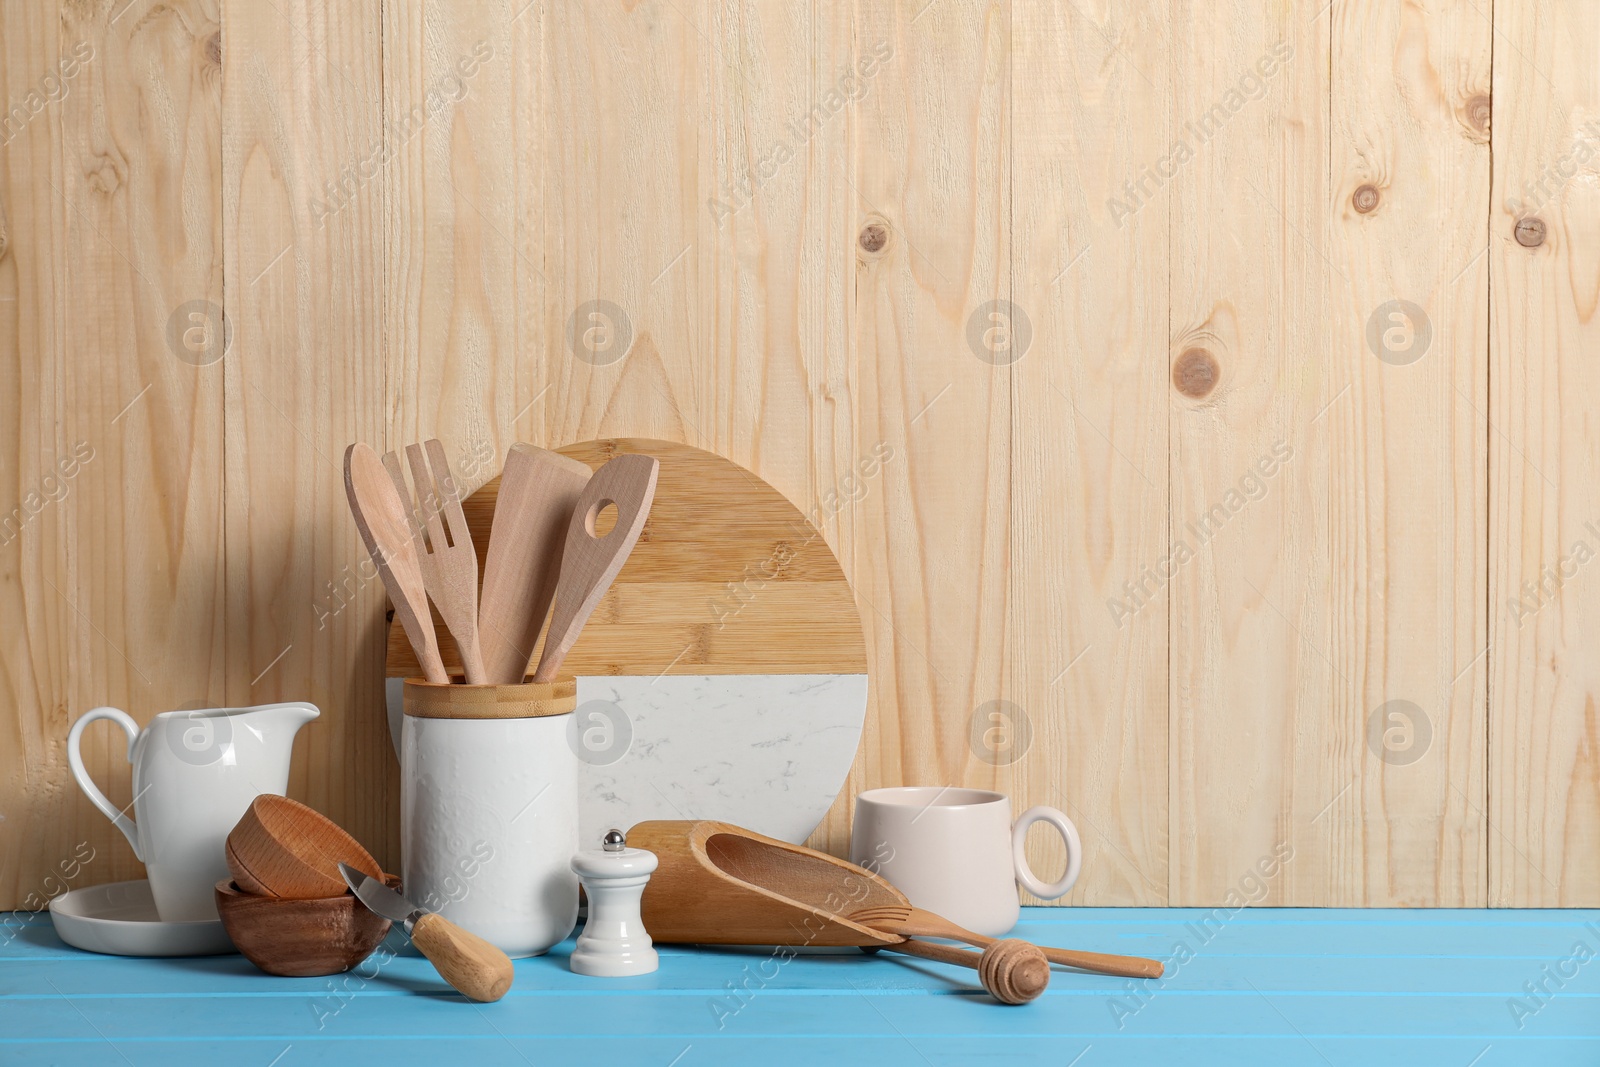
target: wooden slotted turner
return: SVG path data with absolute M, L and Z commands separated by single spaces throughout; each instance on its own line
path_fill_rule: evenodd
M 571 514 L 592 474 L 588 464 L 520 441 L 511 446 L 502 475 L 492 521 L 479 606 L 479 627 L 485 672 L 492 683 L 511 684 L 523 682 L 554 594 Z
M 456 643 L 468 684 L 488 683 L 480 648 L 478 630 L 478 561 L 455 481 L 441 442 L 431 438 L 422 445 L 407 445 L 406 456 L 416 490 L 411 529 L 424 584 Z M 396 452 L 386 454 L 382 460 L 403 500 L 411 500 Z
M 568 526 L 550 626 L 533 680 L 540 682 L 554 681 L 562 661 L 575 643 L 582 628 L 617 575 L 641 535 L 654 496 L 660 463 L 650 455 L 630 454 L 613 457 L 593 474 L 577 501 Z M 617 513 L 614 527 L 602 536 L 596 533 L 595 522 L 600 511 L 614 503 Z
M 406 506 L 374 450 L 363 443 L 350 444 L 345 457 L 345 477 L 347 497 L 356 526 L 384 584 L 398 619 L 416 654 L 424 674 L 430 682 L 443 683 L 450 681 L 442 662 L 424 583 L 407 521 Z

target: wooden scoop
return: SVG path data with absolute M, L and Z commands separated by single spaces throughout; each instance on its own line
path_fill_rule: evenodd
M 1049 982 L 1049 963 L 1035 947 L 1014 939 L 995 943 L 981 954 L 953 946 L 923 942 L 861 924 L 845 914 L 874 907 L 908 907 L 905 896 L 877 875 L 838 858 L 725 823 L 710 821 L 646 821 L 627 831 L 628 844 L 655 852 L 659 866 L 645 888 L 641 904 L 642 921 L 654 941 L 661 943 L 736 944 L 882 948 L 977 970 L 984 987 L 1003 1003 L 1020 1004 L 1036 998 Z
M 338 866 L 341 861 L 372 877 L 383 879 L 377 861 L 350 835 L 316 810 L 281 795 L 266 794 L 258 795 L 227 837 L 225 852 L 228 866 L 239 889 L 254 895 L 301 900 L 340 896 L 347 888 Z
M 631 454 L 614 457 L 593 474 L 573 509 L 562 554 L 560 576 L 550 625 L 533 681 L 553 682 L 564 658 L 578 638 L 581 629 L 617 575 L 641 535 L 654 496 L 660 463 L 651 456 Z M 604 535 L 597 534 L 595 523 L 600 511 L 614 503 L 617 513 L 614 526 Z
M 850 913 L 867 907 L 908 904 L 905 897 L 879 876 L 836 857 L 768 837 L 734 825 L 713 821 L 646 821 L 627 831 L 628 844 L 656 853 L 659 866 L 645 888 L 641 902 L 642 922 L 655 942 L 701 944 L 890 947 L 904 940 L 899 934 L 877 930 L 845 918 Z
M 908 905 L 872 907 L 853 912 L 848 916 L 852 921 L 881 930 L 908 936 L 932 937 L 960 941 L 986 949 L 1001 942 L 966 929 L 930 911 Z M 1038 946 L 1049 962 L 1096 973 L 1137 978 L 1160 978 L 1165 967 L 1158 960 Z
M 348 447 L 345 457 L 345 478 L 348 502 L 358 530 L 384 584 L 398 620 L 410 642 L 428 681 L 446 684 L 449 680 L 441 659 L 423 580 L 406 516 L 406 507 L 377 454 L 368 445 L 357 443 Z

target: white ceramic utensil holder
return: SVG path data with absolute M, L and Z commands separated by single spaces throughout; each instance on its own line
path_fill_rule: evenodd
M 578 914 L 578 880 L 569 863 L 578 846 L 577 759 L 567 739 L 568 721 L 576 702 L 576 682 L 567 679 L 545 684 L 485 685 L 437 684 L 419 680 L 405 681 L 402 756 L 402 885 L 408 898 L 489 941 L 513 958 L 541 955 L 572 933 Z

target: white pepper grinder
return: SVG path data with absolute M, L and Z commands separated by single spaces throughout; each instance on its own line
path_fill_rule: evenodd
M 601 850 L 585 850 L 575 854 L 570 865 L 584 886 L 588 903 L 588 919 L 571 955 L 569 965 L 573 972 L 596 977 L 627 977 L 657 971 L 660 961 L 641 919 L 640 905 L 643 891 L 658 862 L 654 852 L 627 847 L 624 834 L 614 828 L 605 834 Z

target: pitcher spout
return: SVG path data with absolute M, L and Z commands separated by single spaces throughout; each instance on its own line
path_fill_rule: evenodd
M 281 744 L 286 748 L 291 744 L 300 727 L 318 717 L 321 711 L 313 705 L 303 702 L 287 702 L 246 709 L 235 713 L 241 725 L 269 744 Z

